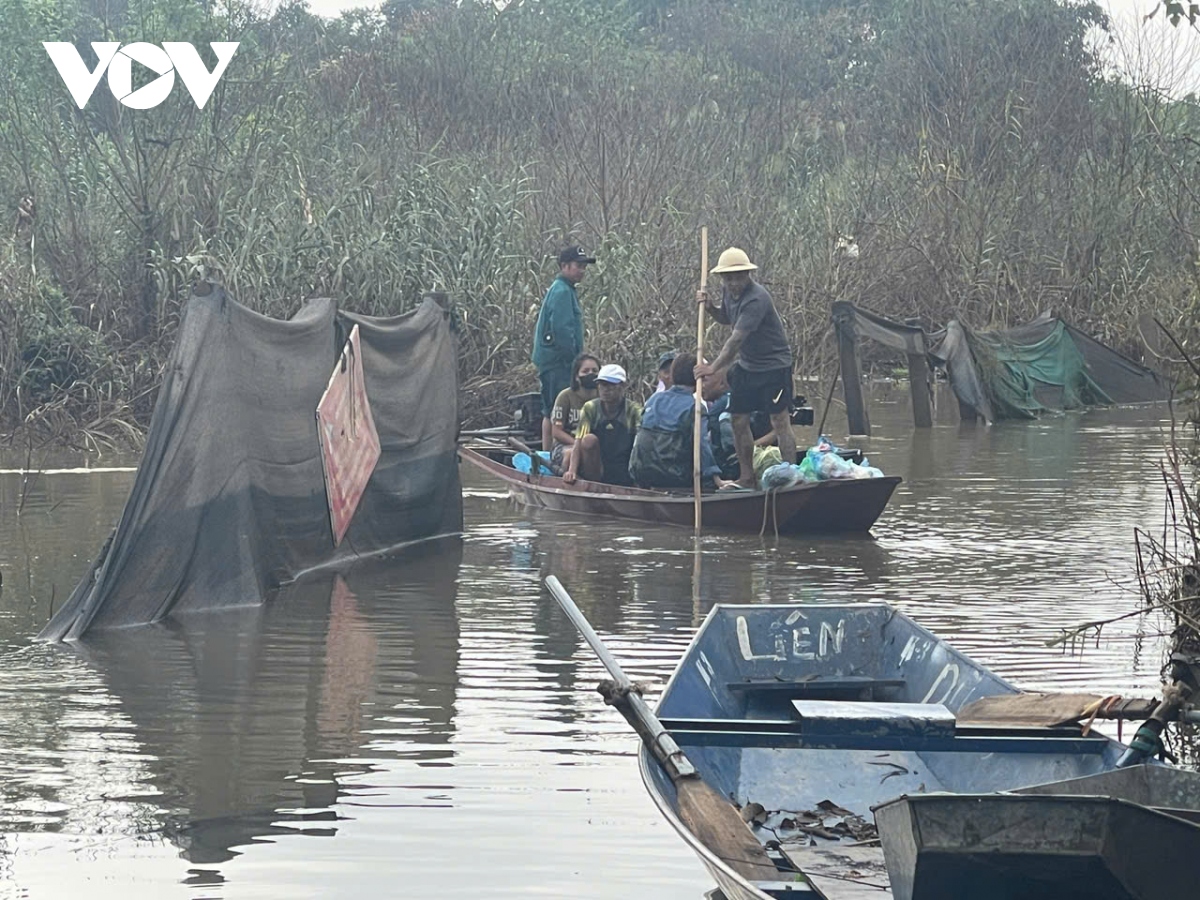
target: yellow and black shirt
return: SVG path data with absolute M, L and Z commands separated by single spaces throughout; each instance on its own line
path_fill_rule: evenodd
M 575 436 L 578 440 L 589 434 L 595 434 L 599 440 L 604 472 L 603 482 L 613 484 L 628 485 L 632 484 L 628 469 L 633 442 L 641 421 L 642 407 L 626 397 L 612 417 L 606 415 L 601 399 L 589 400 L 583 407 Z

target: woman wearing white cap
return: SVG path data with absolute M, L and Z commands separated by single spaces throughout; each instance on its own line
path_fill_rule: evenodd
M 634 438 L 640 425 L 642 410 L 641 406 L 625 397 L 627 377 L 624 369 L 619 365 L 609 364 L 602 367 L 597 377 L 598 398 L 585 404 L 582 410 L 579 425 L 575 435 L 576 443 L 563 479 L 569 485 L 581 477 L 587 480 L 623 485 L 631 485 L 628 467 Z
M 749 274 L 757 268 L 740 248 L 732 247 L 723 252 L 712 272 L 721 276 L 723 286 L 721 304 L 713 306 L 704 291 L 698 291 L 697 301 L 704 304 L 717 322 L 732 326 L 733 332 L 712 364 L 699 364 L 694 369 L 697 379 L 727 368 L 731 394 L 729 404 L 739 465 L 739 478 L 729 487 L 751 489 L 755 486 L 753 462 L 754 441 L 750 422 L 752 414 L 760 410 L 769 414 L 783 461 L 795 462 L 796 446 L 789 415 L 793 397 L 792 356 L 781 321 L 769 293 Z

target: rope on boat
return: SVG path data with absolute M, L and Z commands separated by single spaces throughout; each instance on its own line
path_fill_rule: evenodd
M 762 524 L 760 528 L 760 537 L 764 537 L 767 518 L 767 511 L 768 505 L 771 507 L 773 523 L 774 535 L 777 540 L 779 536 L 779 532 L 777 516 L 777 501 L 776 496 L 778 492 L 779 488 L 771 488 L 766 491 L 766 497 L 764 501 Z
M 1119 695 L 1110 695 L 1094 702 L 1084 709 L 1082 715 L 1087 715 L 1088 717 L 1082 728 L 1081 736 L 1087 737 L 1094 722 L 1098 716 L 1105 717 L 1115 704 L 1123 698 Z
M 625 702 L 630 694 L 644 695 L 647 684 L 642 682 L 633 682 L 627 685 L 622 685 L 612 679 L 604 679 L 597 684 L 596 690 L 602 697 L 607 705 L 616 707 Z

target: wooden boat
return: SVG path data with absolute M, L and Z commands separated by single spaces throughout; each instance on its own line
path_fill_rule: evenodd
M 1192 862 L 1200 852 L 1200 775 L 1157 765 L 1116 770 L 1124 745 L 1072 722 L 1044 724 L 1017 717 L 1008 725 L 995 712 L 976 720 L 970 713 L 979 698 L 1028 697 L 892 608 L 881 604 L 845 605 L 716 606 L 698 632 L 658 702 L 657 716 L 709 784 L 739 805 L 779 872 L 776 881 L 749 881 L 704 846 L 680 821 L 672 782 L 645 746 L 638 757 L 643 780 L 663 814 L 704 862 L 720 889 L 711 898 L 754 900 L 812 897 L 821 900 L 1028 900 L 1032 898 L 1159 900 L 1195 895 Z
M 707 527 L 757 532 L 763 530 L 784 533 L 866 532 L 874 525 L 901 479 L 897 476 L 868 479 L 851 479 L 802 484 L 772 492 L 736 492 L 707 494 L 702 499 L 703 526 Z M 584 515 L 601 515 L 640 521 L 692 527 L 694 523 L 694 500 L 690 491 L 672 492 L 581 481 L 569 486 L 557 476 L 520 473 L 509 464 L 475 449 L 459 447 L 459 457 L 507 483 L 512 495 L 524 505 Z

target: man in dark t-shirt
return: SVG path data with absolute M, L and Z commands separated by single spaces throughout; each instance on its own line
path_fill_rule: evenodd
M 717 266 L 710 270 L 722 278 L 722 296 L 720 305 L 710 304 L 706 291 L 698 291 L 697 301 L 703 303 L 716 321 L 732 326 L 733 332 L 714 362 L 695 366 L 696 377 L 708 377 L 727 367 L 731 395 L 729 404 L 739 465 L 738 488 L 755 488 L 753 461 L 754 438 L 751 429 L 751 414 L 761 411 L 769 414 L 783 460 L 795 460 L 796 447 L 789 414 L 793 395 L 792 356 L 781 321 L 769 293 L 749 274 L 757 269 L 742 249 L 730 248 L 721 254 Z

